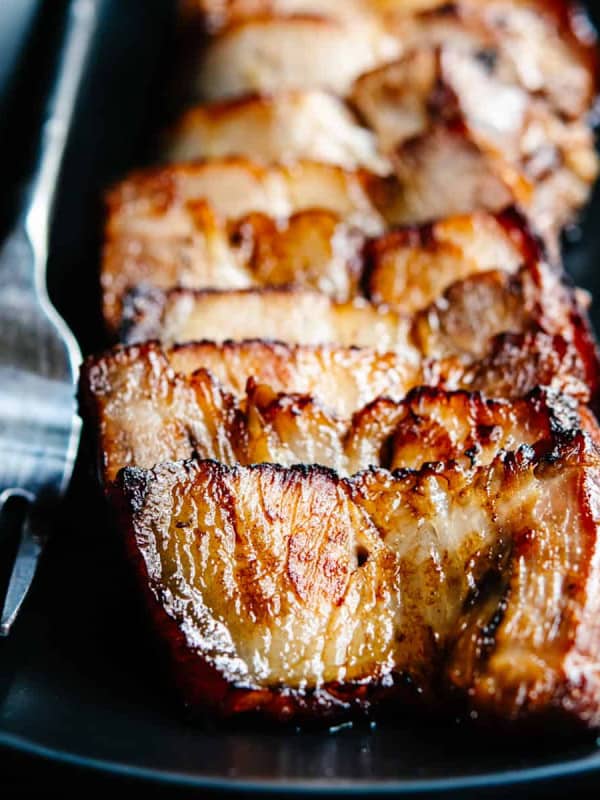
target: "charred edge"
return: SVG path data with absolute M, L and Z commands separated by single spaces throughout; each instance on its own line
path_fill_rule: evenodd
M 114 483 L 109 489 L 109 493 L 113 501 L 118 494 L 122 496 L 124 503 L 117 502 L 117 507 L 123 509 L 124 506 L 129 508 L 134 515 L 141 513 L 146 503 L 147 498 L 152 486 L 154 475 L 153 471 L 149 471 L 136 467 L 126 467 L 119 471 Z

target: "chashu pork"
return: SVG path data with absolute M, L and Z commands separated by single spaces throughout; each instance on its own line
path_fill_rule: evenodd
M 350 172 L 334 166 L 303 162 L 287 167 L 265 167 L 246 160 L 228 159 L 137 173 L 124 181 L 109 194 L 102 274 L 105 319 L 113 332 L 119 327 L 124 292 L 134 287 L 247 288 L 254 286 L 296 284 L 314 288 L 342 302 L 366 291 L 373 300 L 410 311 L 423 307 L 454 281 L 488 268 L 511 271 L 543 255 L 523 220 L 512 210 L 493 215 L 479 212 L 426 225 L 420 230 L 396 230 L 405 219 L 397 211 L 404 198 L 399 186 L 364 172 Z
M 404 52 L 414 47 L 445 44 L 478 51 L 490 64 L 500 58 L 510 65 L 518 82 L 528 92 L 545 97 L 562 114 L 570 118 L 581 117 L 591 109 L 597 88 L 597 36 L 581 5 L 571 0 L 458 0 L 448 4 L 447 0 L 185 0 L 186 9 L 194 16 L 202 14 L 212 32 L 254 17 L 267 15 L 316 14 L 343 21 L 368 20 L 378 17 L 388 33 L 393 34 Z
M 285 465 L 318 463 L 348 475 L 374 465 L 395 468 L 468 457 L 470 463 L 487 463 L 501 450 L 550 438 L 554 431 L 576 427 L 596 428 L 581 403 L 588 398 L 566 349 L 561 355 L 557 341 L 542 360 L 542 341 L 524 339 L 519 352 L 527 365 L 506 363 L 506 343 L 499 343 L 493 357 L 466 367 L 452 362 L 406 362 L 402 357 L 354 349 L 293 347 L 257 342 L 191 345 L 164 352 L 156 342 L 123 348 L 87 360 L 82 372 L 80 391 L 84 412 L 95 432 L 99 467 L 106 484 L 125 466 L 152 467 L 162 461 L 191 458 L 214 459 L 226 464 L 271 462 Z M 553 389 L 532 389 L 540 384 L 572 393 L 571 399 L 557 399 Z M 499 366 L 504 368 L 508 385 L 496 382 Z M 482 398 L 481 389 L 489 396 L 514 397 L 495 401 Z M 477 389 L 475 393 L 448 391 L 460 387 Z
M 277 289 L 217 291 L 173 290 L 166 292 L 135 290 L 126 297 L 122 338 L 128 344 L 157 338 L 167 344 L 206 339 L 216 340 L 264 338 L 311 345 L 328 343 L 376 348 L 381 351 L 397 351 L 405 360 L 417 362 L 423 358 L 484 358 L 496 336 L 505 333 L 543 332 L 561 336 L 575 347 L 583 364 L 592 395 L 596 396 L 599 384 L 598 356 L 592 333 L 575 293 L 562 283 L 561 278 L 542 263 L 521 268 L 515 275 L 497 271 L 480 273 L 453 284 L 429 306 L 411 315 L 373 306 L 362 300 L 337 304 L 324 295 L 302 289 Z
M 360 250 L 364 236 L 378 233 L 386 229 L 383 213 L 390 202 L 387 182 L 369 173 L 348 171 L 337 166 L 307 162 L 269 167 L 244 159 L 230 158 L 142 171 L 129 177 L 113 189 L 107 199 L 108 209 L 102 270 L 104 316 L 112 331 L 120 324 L 122 295 L 128 288 L 140 285 L 167 288 L 175 286 L 234 288 L 270 283 L 303 282 L 342 298 L 350 295 L 360 272 Z
M 364 168 L 378 174 L 391 173 L 391 163 L 378 152 L 376 138 L 372 131 L 360 125 L 344 103 L 332 94 L 314 90 L 300 91 L 296 90 L 269 95 L 252 95 L 228 101 L 196 106 L 186 111 L 171 132 L 167 140 L 165 156 L 170 161 L 182 161 L 240 156 L 271 163 L 305 160 L 336 164 L 348 169 Z
M 592 130 L 584 120 L 565 120 L 542 99 L 532 95 L 515 82 L 510 70 L 495 61 L 491 65 L 476 52 L 448 47 L 411 50 L 402 60 L 385 65 L 361 77 L 354 86 L 352 101 L 377 134 L 383 152 L 392 154 L 398 176 L 405 189 L 406 213 L 418 220 L 464 212 L 481 207 L 496 210 L 512 202 L 524 208 L 539 231 L 551 240 L 571 221 L 587 200 L 598 173 L 598 163 Z
M 158 635 L 168 653 L 175 682 L 191 712 L 228 716 L 255 713 L 282 721 L 338 721 L 400 707 L 461 708 L 505 721 L 539 722 L 551 717 L 593 727 L 600 725 L 599 526 L 600 455 L 587 436 L 575 430 L 537 448 L 525 447 L 472 470 L 458 465 L 428 465 L 417 471 L 369 471 L 347 480 L 322 467 L 228 466 L 211 461 L 169 462 L 149 471 L 130 467 L 121 472 L 111 494 L 138 579 Z

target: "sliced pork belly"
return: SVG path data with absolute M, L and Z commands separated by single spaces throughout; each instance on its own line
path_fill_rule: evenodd
M 563 116 L 574 119 L 584 117 L 592 107 L 597 89 L 597 37 L 580 3 L 563 0 L 459 0 L 453 3 L 433 2 L 416 14 L 403 0 L 374 0 L 379 7 L 385 6 L 388 13 L 386 23 L 388 31 L 393 31 L 407 50 L 420 46 L 443 45 L 479 53 L 481 58 L 492 69 L 500 62 L 510 69 L 516 82 L 530 94 L 542 97 Z
M 524 339 L 520 353 L 528 355 L 529 374 L 516 363 L 510 378 L 514 385 L 500 388 L 510 400 L 484 400 L 479 393 L 453 392 L 439 387 L 471 387 L 475 371 L 478 375 L 477 387 L 493 397 L 497 387 L 496 374 L 500 363 L 509 375 L 510 366 L 501 360 L 502 345 L 499 341 L 494 358 L 465 367 L 451 361 L 415 363 L 397 356 L 356 349 L 291 347 L 258 342 L 192 345 L 165 352 L 155 343 L 119 349 L 87 360 L 82 374 L 80 391 L 84 410 L 94 429 L 100 468 L 105 483 L 112 481 L 123 466 L 151 467 L 162 461 L 195 457 L 215 459 L 227 464 L 271 462 L 281 464 L 318 463 L 348 475 L 371 466 L 417 466 L 428 461 L 468 458 L 469 463 L 486 463 L 500 451 L 549 438 L 552 431 L 588 425 L 585 413 L 576 411 L 586 396 L 581 386 L 569 400 L 558 400 L 552 388 L 528 391 L 538 384 L 573 392 L 578 372 L 558 344 L 553 345 L 556 363 L 533 366 L 540 355 L 539 343 Z M 427 384 L 435 388 L 419 388 L 404 398 L 411 388 Z M 519 398 L 519 392 L 530 393 L 525 401 Z
M 441 465 L 393 474 L 380 469 L 346 481 L 323 468 L 229 467 L 209 461 L 164 464 L 150 471 L 130 467 L 122 472 L 112 495 L 126 543 L 159 638 L 169 653 L 174 679 L 189 710 L 227 716 L 254 712 L 282 721 L 340 721 L 406 702 L 439 708 L 462 707 L 504 720 L 539 721 L 553 716 L 590 726 L 600 725 L 598 659 L 598 496 L 600 459 L 589 439 L 580 433 L 555 438 L 551 450 L 526 448 L 474 470 Z
M 387 184 L 369 173 L 346 171 L 337 166 L 307 162 L 286 166 L 262 166 L 247 160 L 233 158 L 138 172 L 114 188 L 108 197 L 108 212 L 102 270 L 102 283 L 105 319 L 112 330 L 120 323 L 122 294 L 129 288 L 141 285 L 162 288 L 177 286 L 233 288 L 272 283 L 303 282 L 344 299 L 352 294 L 360 264 L 359 257 L 363 236 L 383 231 L 385 223 L 377 205 L 389 203 Z
M 543 258 L 524 222 L 513 212 L 504 212 L 493 218 L 480 211 L 469 217 L 425 225 L 422 230 L 397 230 L 367 246 L 367 272 L 365 276 L 365 240 L 410 217 L 402 207 L 408 194 L 394 181 L 384 180 L 369 173 L 304 161 L 295 165 L 266 167 L 241 159 L 226 159 L 194 165 L 181 165 L 138 173 L 118 185 L 109 196 L 102 278 L 105 316 L 109 327 L 116 331 L 122 318 L 122 297 L 130 288 L 243 288 L 294 284 L 314 288 L 343 303 L 364 291 L 377 303 L 388 303 L 408 311 L 424 306 L 456 279 L 490 268 L 512 271 L 534 257 Z
M 418 221 L 481 208 L 497 210 L 512 202 L 523 206 L 541 234 L 554 238 L 570 222 L 587 199 L 599 170 L 592 130 L 583 121 L 565 121 L 542 100 L 529 94 L 500 66 L 489 67 L 474 51 L 443 47 L 421 49 L 409 52 L 404 59 L 381 67 L 359 79 L 353 88 L 353 102 L 378 134 L 382 151 L 393 153 L 397 173 L 406 190 L 405 213 Z
M 186 0 L 187 10 L 193 15 L 203 14 L 212 31 L 262 15 L 316 14 L 342 21 L 367 20 L 372 26 L 374 17 L 393 35 L 404 52 L 414 47 L 437 45 L 466 48 L 478 53 L 490 66 L 500 59 L 509 65 L 516 81 L 529 93 L 545 97 L 561 114 L 571 118 L 582 117 L 592 106 L 597 86 L 597 37 L 580 4 L 566 0 L 462 0 L 451 3 L 440 0 Z
M 388 174 L 392 165 L 378 153 L 376 138 L 372 132 L 359 125 L 344 103 L 334 96 L 320 91 L 289 91 L 270 95 L 253 95 L 231 101 L 196 106 L 185 113 L 168 138 L 166 155 L 169 160 L 176 161 L 242 156 L 269 163 L 309 160 L 336 164 L 348 169 L 364 168 L 379 174 Z
M 453 284 L 431 305 L 411 315 L 375 307 L 361 300 L 345 303 L 335 303 L 324 295 L 301 289 L 273 289 L 226 291 L 171 290 L 165 293 L 134 291 L 127 297 L 123 340 L 130 343 L 157 338 L 168 344 L 205 339 L 216 340 L 261 338 L 282 340 L 298 344 L 335 344 L 373 347 L 381 351 L 394 350 L 403 354 L 405 358 L 418 360 L 422 355 L 430 358 L 485 356 L 494 337 L 502 333 L 523 333 L 538 330 L 562 336 L 576 347 L 586 367 L 590 386 L 595 393 L 598 383 L 598 361 L 592 334 L 575 295 L 549 267 L 540 264 L 524 267 L 514 275 L 498 271 L 480 273 Z
M 384 26 L 368 19 L 344 20 L 316 15 L 280 15 L 254 17 L 233 24 L 208 41 L 198 71 L 195 88 L 197 95 L 206 102 L 241 96 L 250 93 L 267 93 L 292 89 L 321 89 L 344 95 L 358 76 L 381 63 L 399 55 L 401 47 L 397 40 L 386 33 Z

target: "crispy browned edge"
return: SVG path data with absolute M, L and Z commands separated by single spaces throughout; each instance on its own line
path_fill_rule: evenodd
M 158 602 L 149 587 L 145 563 L 136 545 L 134 517 L 142 508 L 149 481 L 153 479 L 153 472 L 128 467 L 121 472 L 110 493 L 110 498 L 157 640 L 161 645 L 175 686 L 191 716 L 215 715 L 220 718 L 244 715 L 282 723 L 330 725 L 340 721 L 419 710 L 435 713 L 457 713 L 508 726 L 518 724 L 522 730 L 552 721 L 568 727 L 596 727 L 600 722 L 600 704 L 597 681 L 584 681 L 569 656 L 580 651 L 585 636 L 577 636 L 563 656 L 564 681 L 553 703 L 537 705 L 533 699 L 523 714 L 515 714 L 513 707 L 481 707 L 468 691 L 456 690 L 443 676 L 430 693 L 424 692 L 405 673 L 395 673 L 387 677 L 384 684 L 368 678 L 361 682 L 330 683 L 314 690 L 295 690 L 278 686 L 266 688 L 232 684 L 213 667 L 191 652 L 179 627 Z M 585 594 L 586 600 L 580 622 L 592 637 L 597 626 L 598 597 L 587 592 L 591 585 L 600 583 L 600 565 L 597 521 L 600 502 L 600 486 L 597 480 L 581 498 L 589 549 L 588 570 L 576 588 Z M 529 468 L 544 469 L 571 455 L 598 459 L 598 451 L 590 457 L 590 441 L 580 431 L 556 436 L 552 450 L 545 447 L 541 453 L 530 447 L 502 456 L 506 475 L 515 476 Z M 256 465 L 245 469 L 269 472 L 309 475 L 316 481 L 345 482 L 334 471 L 318 467 L 297 466 L 287 469 L 273 465 Z M 482 664 L 493 647 L 494 629 L 484 629 L 477 634 L 485 638 L 477 658 Z M 392 474 L 396 477 L 439 475 L 442 466 L 427 465 L 417 472 L 402 470 Z M 452 644 L 448 652 L 440 654 L 439 673 L 452 656 Z M 224 474 L 237 470 L 214 462 L 205 462 Z

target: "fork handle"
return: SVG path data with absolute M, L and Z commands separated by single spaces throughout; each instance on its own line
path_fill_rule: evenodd
M 71 0 L 54 81 L 48 98 L 44 121 L 40 133 L 37 159 L 25 193 L 26 201 L 21 216 L 20 224 L 24 229 L 34 252 L 33 275 L 19 276 L 32 283 L 40 296 L 46 296 L 46 267 L 49 232 L 57 185 L 76 103 L 92 41 L 98 15 L 99 0 Z

